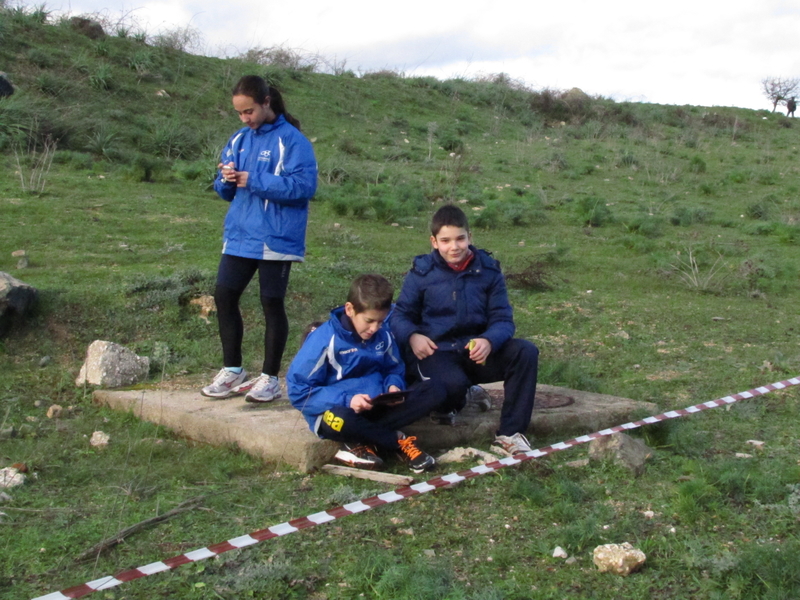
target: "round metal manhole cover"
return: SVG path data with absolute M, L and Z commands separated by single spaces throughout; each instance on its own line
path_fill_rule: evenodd
M 575 402 L 575 398 L 567 395 L 539 391 L 536 395 L 535 402 L 535 409 L 547 409 L 558 408 L 568 406 Z M 502 404 L 504 398 L 504 394 L 502 390 L 487 390 L 492 400 L 493 407 L 499 408 Z

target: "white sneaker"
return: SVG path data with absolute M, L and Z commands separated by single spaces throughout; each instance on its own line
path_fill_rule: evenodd
M 245 399 L 248 402 L 261 403 L 270 402 L 281 397 L 281 391 L 279 379 L 276 376 L 264 375 L 263 374 L 258 377 L 250 380 L 240 385 L 237 389 L 239 393 L 247 392 Z
M 223 367 L 215 377 L 212 383 L 201 390 L 202 395 L 214 398 L 226 398 L 238 394 L 236 390 L 247 378 L 247 373 L 243 370 L 239 373 L 235 373 Z
M 501 452 L 509 456 L 516 454 L 533 451 L 527 438 L 521 433 L 517 433 L 511 436 L 504 436 L 500 435 L 496 436 L 492 448 Z

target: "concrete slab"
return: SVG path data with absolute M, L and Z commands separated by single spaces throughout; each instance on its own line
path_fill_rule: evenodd
M 330 462 L 338 447 L 336 443 L 319 439 L 310 432 L 303 417 L 285 399 L 267 404 L 247 404 L 241 396 L 223 400 L 214 400 L 204 397 L 194 390 L 144 390 L 126 391 L 96 390 L 93 395 L 95 403 L 106 405 L 114 409 L 132 412 L 141 419 L 167 427 L 179 435 L 194 440 L 215 445 L 235 445 L 252 455 L 269 461 L 286 463 L 305 473 Z M 617 397 L 539 384 L 536 397 L 568 401 L 564 407 L 536 409 L 528 433 L 533 438 L 555 434 L 567 437 L 592 432 L 629 421 L 632 414 L 645 416 L 657 413 L 657 405 Z M 426 419 L 406 428 L 406 433 L 418 436 L 423 447 L 429 451 L 467 445 L 489 445 L 499 420 L 502 383 L 485 385 L 495 399 L 492 408 L 483 413 L 470 405 L 460 413 L 454 427 L 438 425 Z

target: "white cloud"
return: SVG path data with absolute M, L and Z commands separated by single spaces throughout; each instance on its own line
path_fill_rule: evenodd
M 674 0 L 668 3 L 647 4 L 637 0 L 574 0 L 563 4 L 512 0 L 500 0 L 491 5 L 473 0 L 417 0 L 381 4 L 366 0 L 335 3 L 329 0 L 303 0 L 278 4 L 254 0 L 215 4 L 186 0 L 145 3 L 126 9 L 151 32 L 190 25 L 201 31 L 210 54 L 235 55 L 250 48 L 279 45 L 346 62 L 348 68 L 367 70 L 390 68 L 413 74 L 447 77 L 503 72 L 537 87 L 565 88 L 580 87 L 588 93 L 661 103 L 770 107 L 760 93 L 760 80 L 768 75 L 800 76 L 800 57 L 791 49 L 800 27 L 800 7 L 796 0 L 763 0 L 759 2 L 720 4 L 719 0 Z M 104 8 L 100 0 L 71 0 L 62 10 L 93 12 Z

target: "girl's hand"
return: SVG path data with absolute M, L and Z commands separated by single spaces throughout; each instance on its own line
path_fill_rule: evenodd
M 235 180 L 237 187 L 247 187 L 248 177 L 249 173 L 247 172 L 239 171 L 235 173 Z
M 233 162 L 226 163 L 228 164 L 219 163 L 218 168 L 221 172 L 223 180 L 227 182 L 236 182 L 236 173 Z

